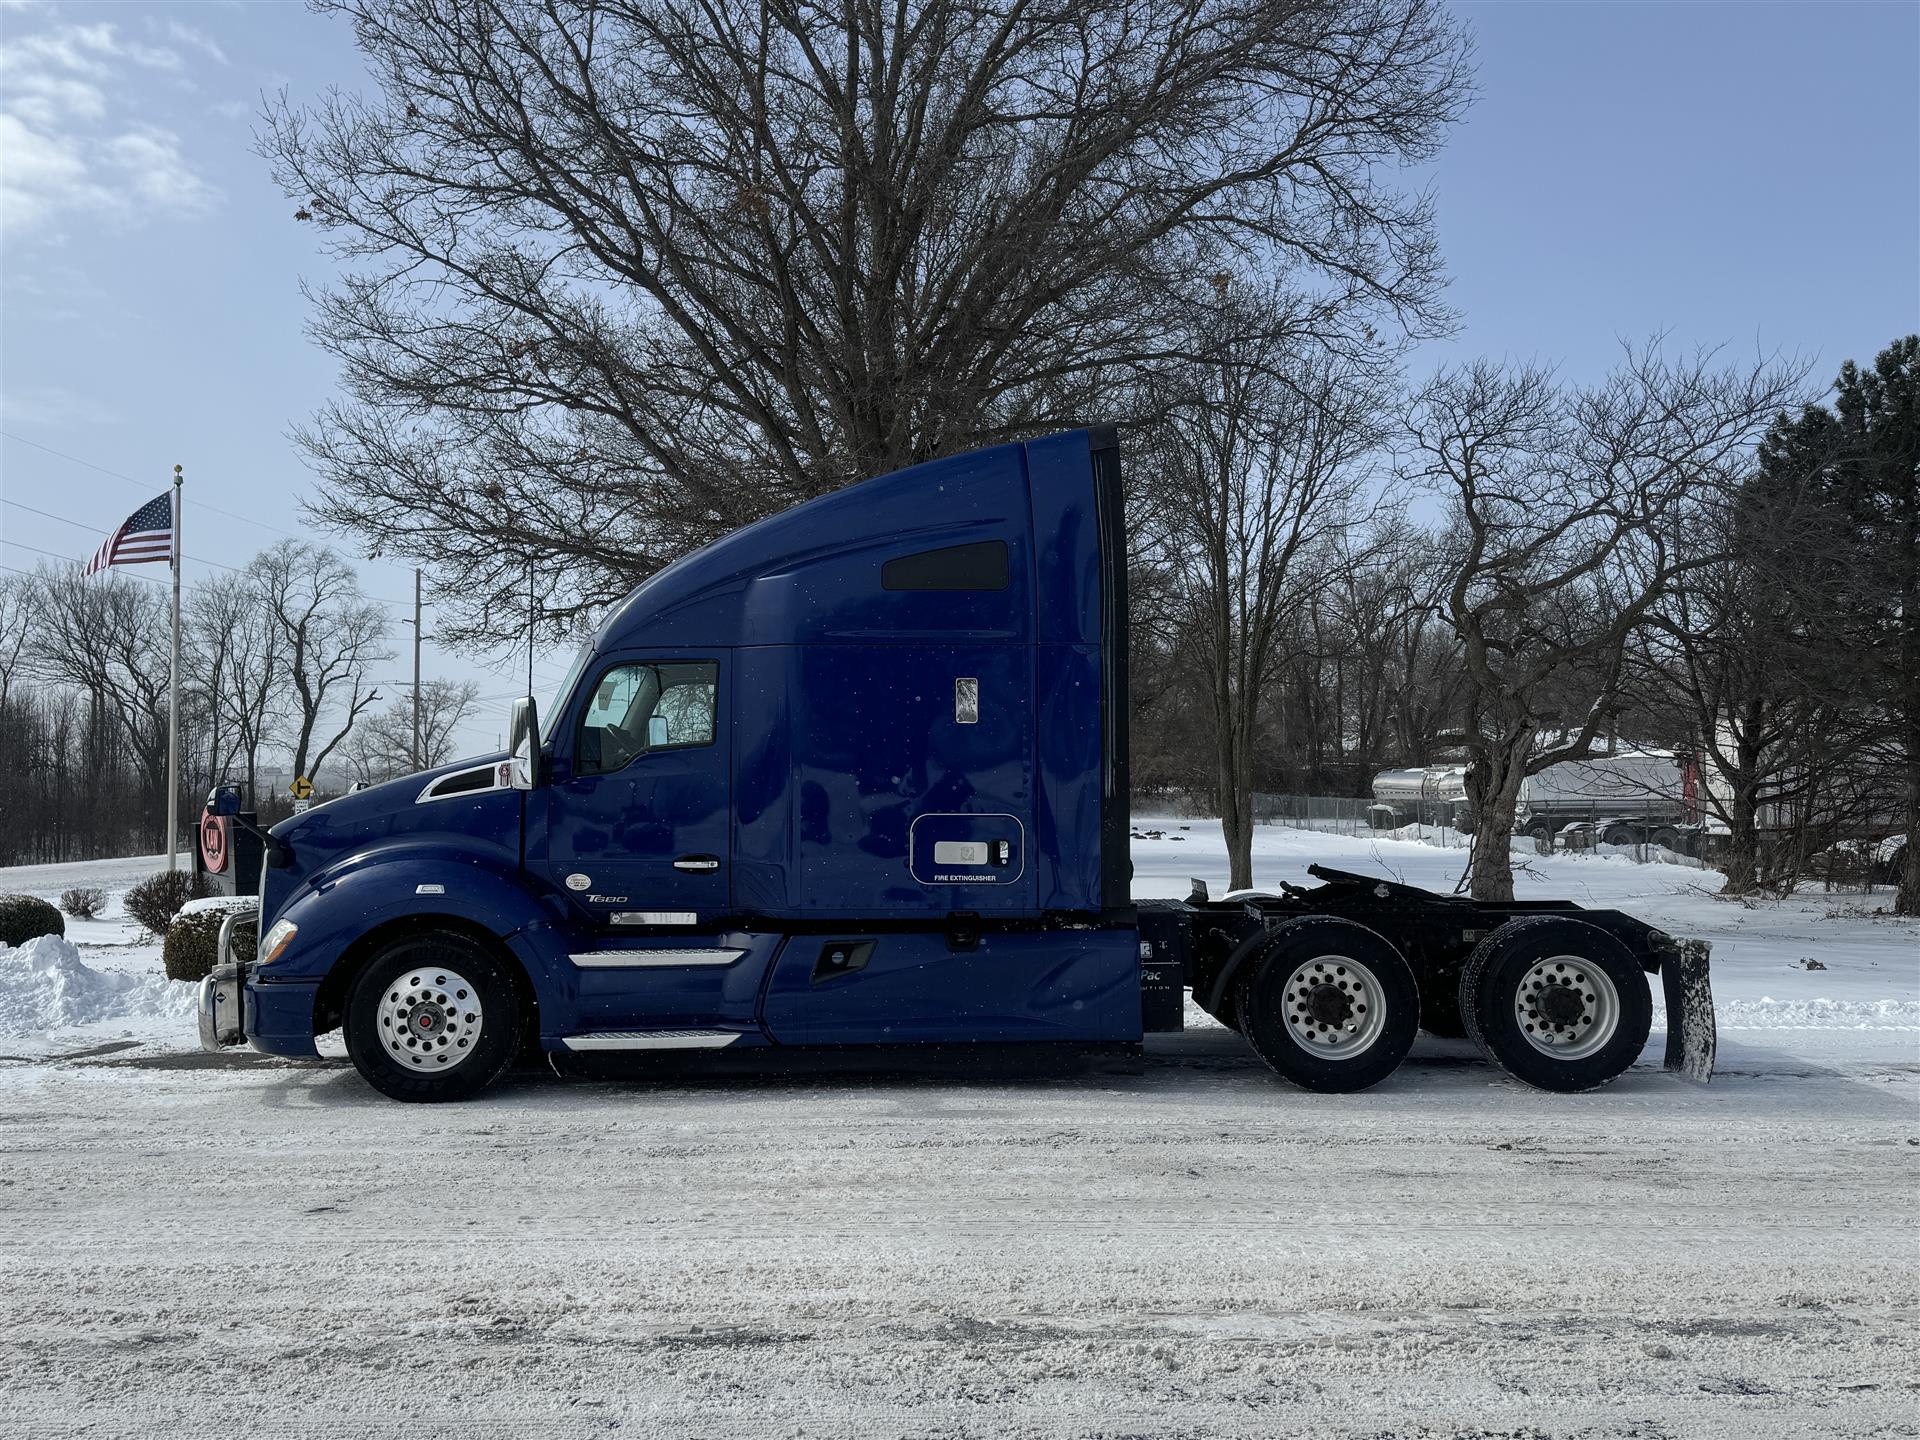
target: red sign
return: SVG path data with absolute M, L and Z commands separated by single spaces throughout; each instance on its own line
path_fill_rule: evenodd
M 199 838 L 201 854 L 205 870 L 209 873 L 216 874 L 224 872 L 227 866 L 230 850 L 230 817 L 208 814 L 203 814 L 200 825 Z

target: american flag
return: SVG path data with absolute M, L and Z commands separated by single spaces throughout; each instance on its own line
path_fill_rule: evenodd
M 170 492 L 164 492 L 132 514 L 103 544 L 88 563 L 84 573 L 90 575 L 109 566 L 171 561 L 174 531 L 173 499 Z

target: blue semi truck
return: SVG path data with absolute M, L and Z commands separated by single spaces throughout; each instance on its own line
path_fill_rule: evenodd
M 471 1097 L 520 1056 L 612 1058 L 677 1051 L 1040 1043 L 1129 1046 L 1182 1024 L 1186 996 L 1238 1031 L 1277 1073 L 1313 1090 L 1357 1091 L 1392 1073 L 1421 1028 L 1467 1036 L 1516 1077 L 1552 1090 L 1586 1090 L 1618 1076 L 1645 1048 L 1657 973 L 1667 994 L 1668 1067 L 1705 1080 L 1715 1045 L 1704 945 L 1676 940 L 1623 914 L 1555 902 L 1486 904 L 1315 867 L 1320 884 L 1265 894 L 1134 902 L 1128 846 L 1126 554 L 1119 446 L 1113 431 L 1094 428 L 939 459 L 841 490 L 744 528 L 662 570 L 630 593 L 578 655 L 542 723 L 530 697 L 515 704 L 509 752 L 399 779 L 322 804 L 267 831 L 258 915 L 230 919 L 219 965 L 201 988 L 201 1041 L 298 1057 L 336 1027 L 365 1080 L 397 1100 Z M 240 924 L 256 927 L 252 957 L 234 956 Z M 234 815 L 238 794 L 217 789 L 209 810 Z

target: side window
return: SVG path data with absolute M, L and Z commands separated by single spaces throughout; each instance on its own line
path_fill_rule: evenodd
M 1008 547 L 1004 540 L 993 540 L 924 551 L 886 561 L 882 567 L 882 587 L 889 591 L 1003 591 L 1009 587 Z
M 714 742 L 718 666 L 707 662 L 631 663 L 613 666 L 597 681 L 579 726 L 576 772 L 582 775 L 611 773 L 650 751 L 708 745 Z

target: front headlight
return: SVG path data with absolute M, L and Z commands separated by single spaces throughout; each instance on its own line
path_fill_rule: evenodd
M 297 935 L 297 926 L 288 920 L 281 920 L 270 929 L 260 942 L 257 964 L 263 966 L 271 963 L 281 955 Z

